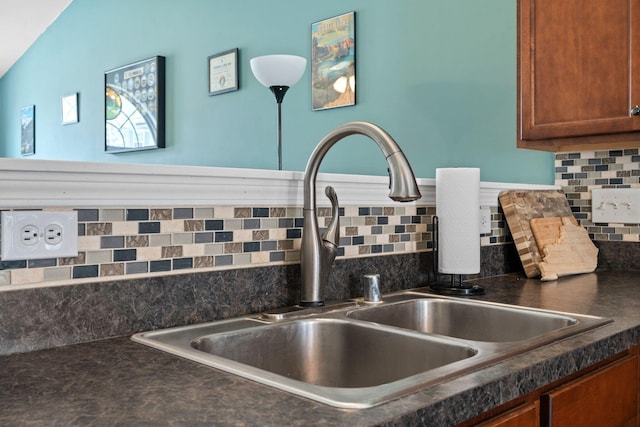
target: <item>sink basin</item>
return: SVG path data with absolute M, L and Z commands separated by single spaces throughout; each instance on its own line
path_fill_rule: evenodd
M 135 334 L 132 340 L 197 362 L 336 407 L 357 409 L 371 407 L 495 362 L 607 323 L 609 319 L 437 296 L 411 290 L 385 296 L 385 302 L 378 305 L 359 305 L 354 302 L 319 308 L 293 308 L 290 312 L 282 311 Z
M 511 342 L 527 340 L 577 324 L 577 319 L 563 314 L 483 303 L 478 303 L 455 300 L 439 299 L 418 299 L 356 310 L 346 314 L 350 318 L 419 331 L 477 341 L 492 342 Z
M 193 348 L 213 355 L 299 381 L 320 386 L 349 388 L 377 386 L 395 381 L 471 357 L 478 351 L 466 345 L 401 334 L 338 319 L 307 319 L 283 324 L 269 325 L 227 334 L 216 334 L 202 337 L 192 342 Z

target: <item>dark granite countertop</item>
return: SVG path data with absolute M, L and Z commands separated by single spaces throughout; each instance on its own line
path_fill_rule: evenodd
M 640 343 L 640 272 L 600 272 L 592 274 L 570 277 L 547 283 L 512 275 L 477 280 L 488 289 L 484 300 L 609 317 L 614 319 L 613 323 L 505 360 L 479 370 L 430 387 L 394 401 L 367 410 L 341 410 L 305 399 L 134 343 L 124 337 L 0 357 L 0 425 L 16 426 L 121 425 L 237 426 L 326 425 L 424 425 L 443 426 L 455 424 L 545 385 Z

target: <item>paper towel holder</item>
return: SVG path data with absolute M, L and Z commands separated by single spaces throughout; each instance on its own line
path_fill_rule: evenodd
M 432 242 L 433 264 L 433 270 L 435 281 L 429 285 L 431 291 L 438 294 L 452 296 L 472 296 L 483 295 L 485 291 L 484 287 L 463 282 L 461 274 L 446 274 L 447 278 L 443 277 L 438 271 L 438 252 L 439 234 L 438 217 L 436 214 L 432 221 Z

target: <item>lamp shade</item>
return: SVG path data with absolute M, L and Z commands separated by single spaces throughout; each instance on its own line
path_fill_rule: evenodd
M 255 57 L 250 60 L 250 65 L 253 73 L 257 80 L 263 85 L 269 88 L 273 86 L 286 86 L 290 87 L 296 84 L 300 79 L 304 73 L 306 66 L 306 58 L 294 55 L 277 54 Z

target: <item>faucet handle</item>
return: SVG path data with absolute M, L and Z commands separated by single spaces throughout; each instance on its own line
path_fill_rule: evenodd
M 332 206 L 332 219 L 329 225 L 325 231 L 322 235 L 322 239 L 331 243 L 338 247 L 339 243 L 340 236 L 339 213 L 339 205 L 337 195 L 333 187 L 328 185 L 325 189 L 325 194 L 331 202 Z

